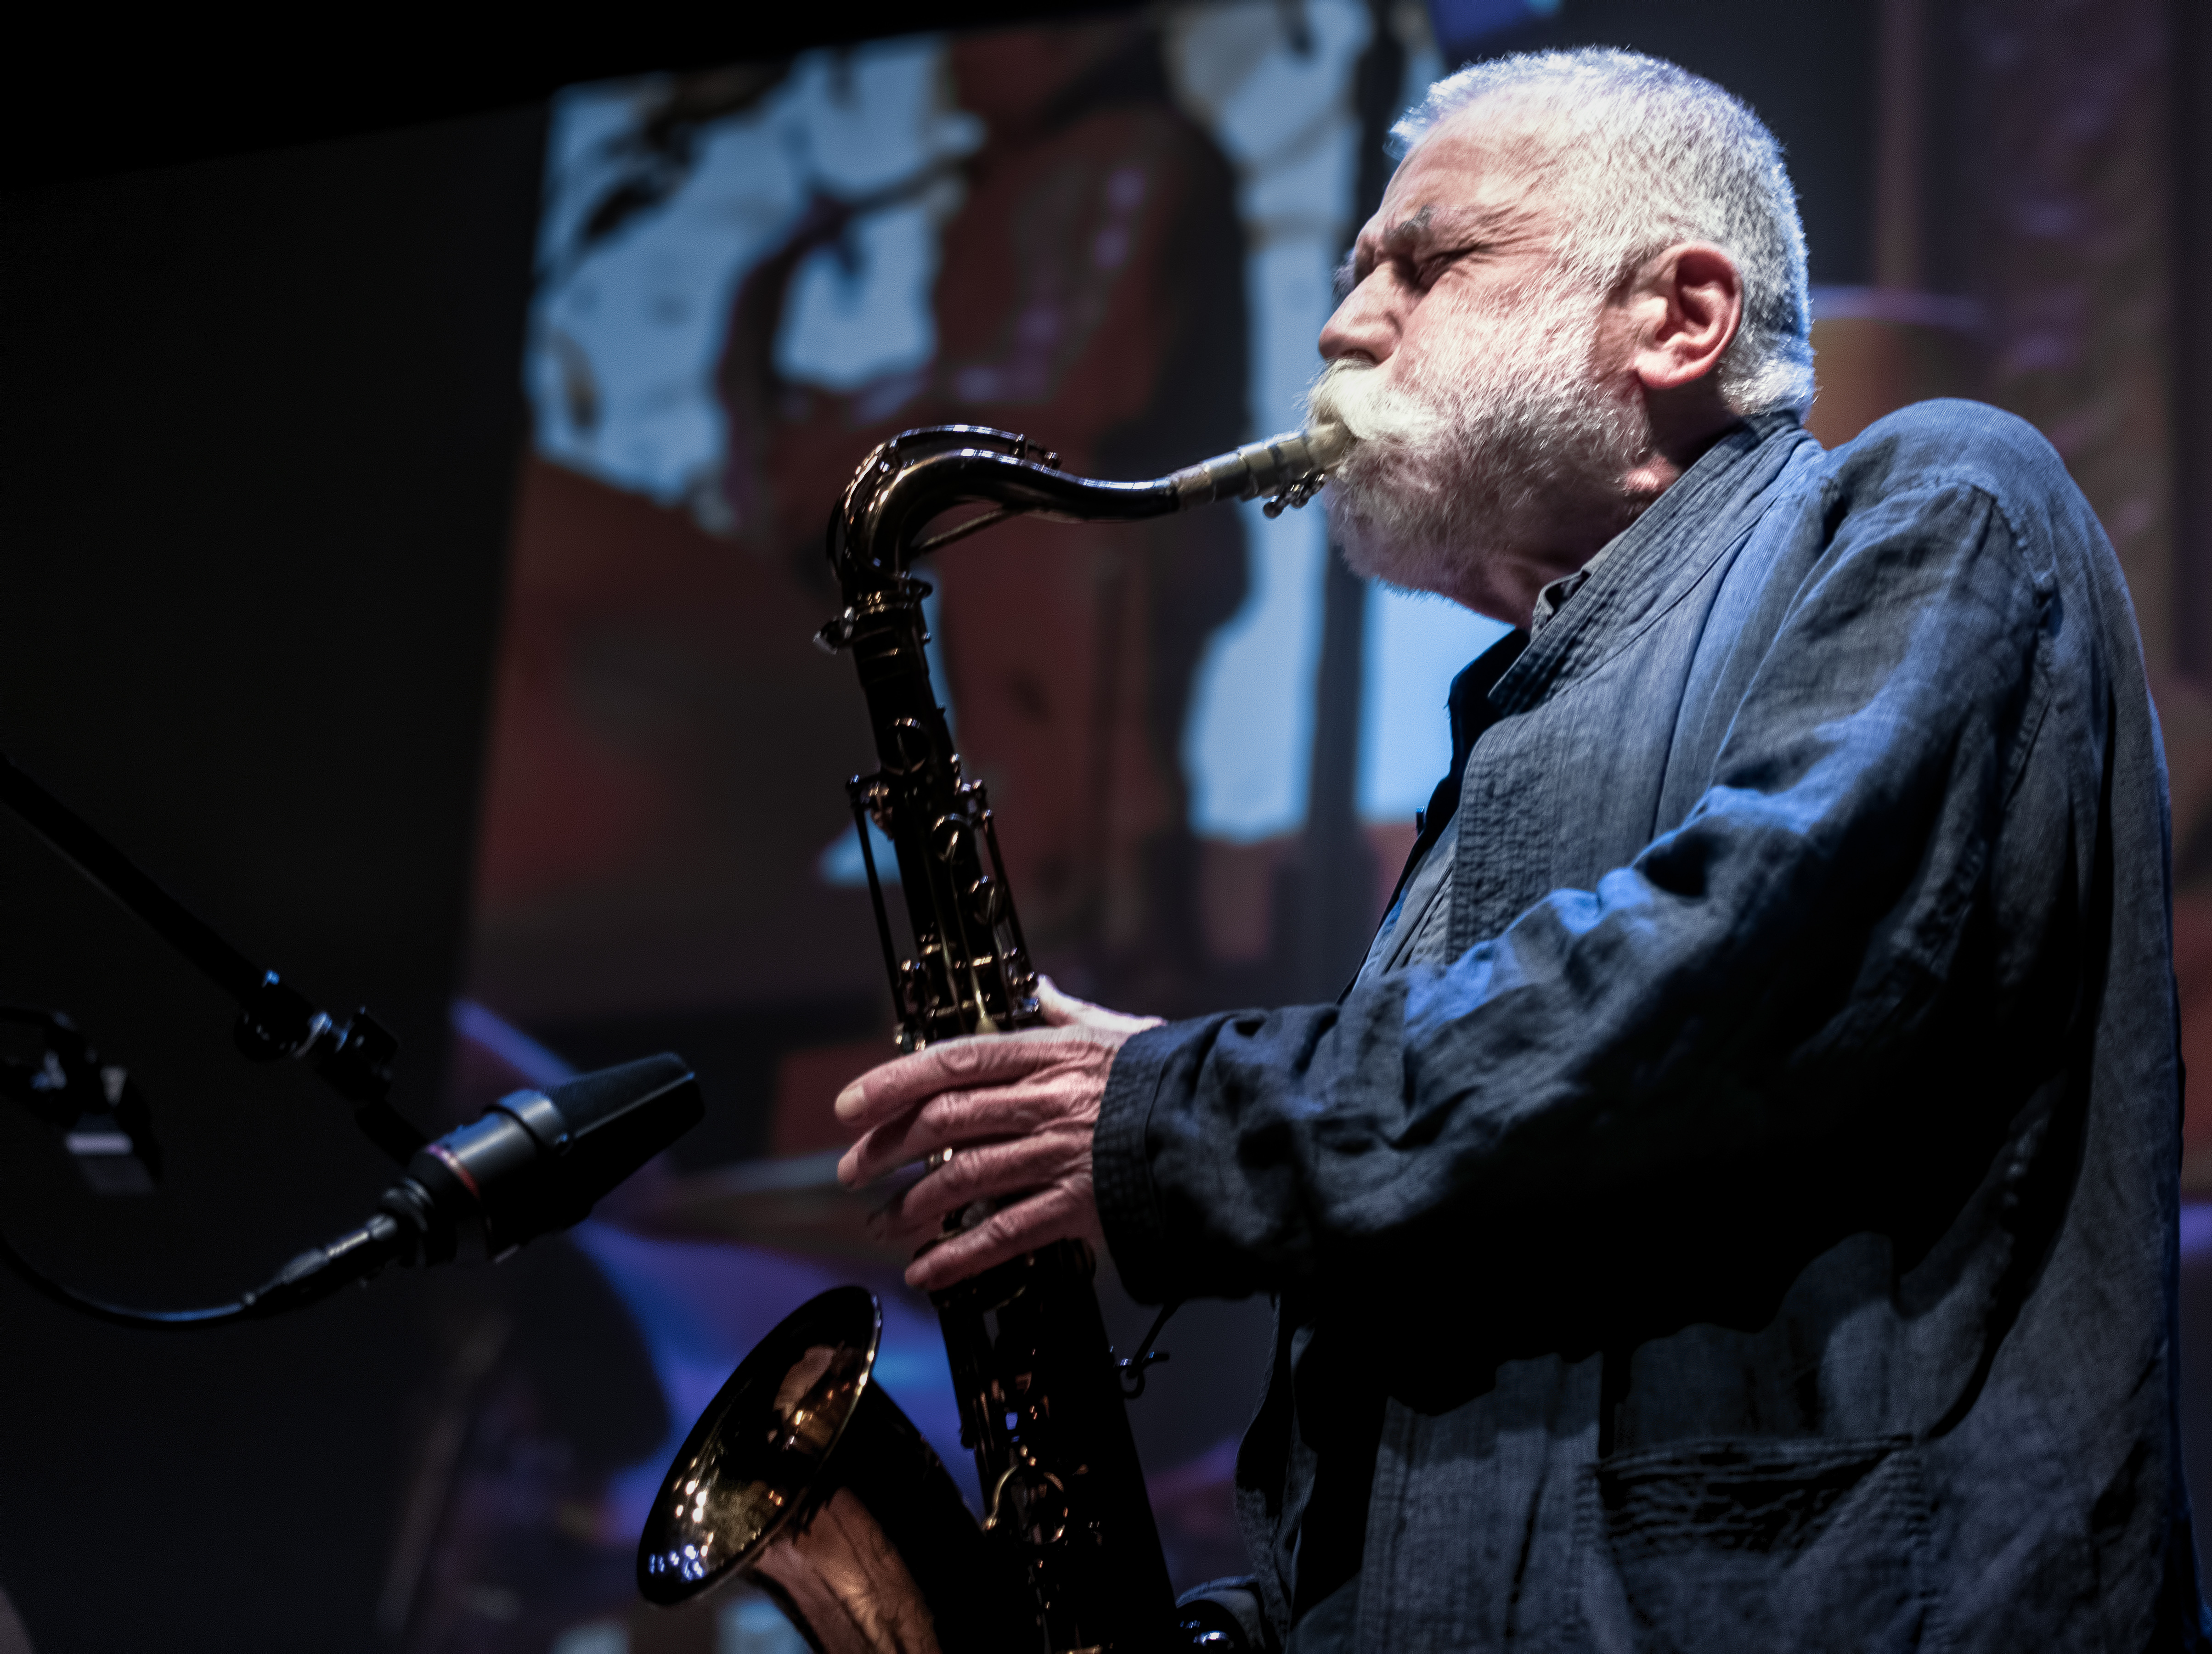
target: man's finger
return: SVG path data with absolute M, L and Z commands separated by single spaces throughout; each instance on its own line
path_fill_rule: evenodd
M 839 1161 L 839 1178 L 848 1188 L 859 1188 L 939 1150 L 983 1141 L 996 1141 L 1032 1134 L 1066 1117 L 1066 1078 L 1047 1075 L 976 1090 L 940 1093 L 908 1112 L 868 1129 Z
M 902 1191 L 883 1212 L 886 1237 L 916 1244 L 938 1233 L 945 1215 L 981 1200 L 1020 1194 L 1041 1189 L 1068 1173 L 1081 1156 L 1081 1143 L 1069 1142 L 1074 1133 L 1048 1133 L 1000 1142 L 965 1146 L 955 1150 L 951 1159 Z
M 1072 1026 L 1079 1021 L 1084 1011 L 1091 1009 L 1086 1003 L 1061 991 L 1048 975 L 1039 974 L 1036 996 L 1048 1026 L 1057 1027 Z
M 975 1036 L 945 1041 L 873 1069 L 847 1086 L 835 1101 L 837 1118 L 848 1128 L 866 1129 L 893 1118 L 939 1093 L 1017 1080 L 1054 1063 L 1066 1055 L 1072 1036 L 1050 1029 L 1030 1029 L 1012 1033 Z
M 975 1227 L 936 1245 L 914 1260 L 906 1271 L 907 1284 L 921 1291 L 934 1291 L 1061 1238 L 1096 1239 L 1089 1233 L 1079 1201 L 1066 1188 L 1055 1186 L 994 1214 Z
M 1048 1027 L 1080 1030 L 1092 1037 L 1104 1039 L 1116 1044 L 1142 1031 L 1159 1025 L 1161 1018 L 1123 1014 L 1065 993 L 1048 977 L 1040 975 L 1036 995 Z

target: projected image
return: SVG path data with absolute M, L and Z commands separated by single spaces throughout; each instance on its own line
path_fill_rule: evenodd
M 578 89 L 556 112 L 528 381 L 535 423 L 485 829 L 477 962 L 479 997 L 534 1023 L 625 1009 L 863 997 L 875 985 L 841 779 L 869 759 L 846 669 L 808 654 L 806 637 L 836 605 L 819 548 L 827 509 L 872 445 L 911 425 L 967 421 L 1023 432 L 1089 476 L 1144 477 L 1297 421 L 1335 264 L 1351 232 L 1360 124 L 1352 82 L 1377 27 L 1364 4 L 1189 8 L 1158 27 L 1127 22 L 882 43 L 770 70 Z M 1168 1012 L 1219 1003 L 1224 972 L 1280 954 L 1266 870 L 1292 860 L 1310 802 L 1327 544 L 1317 512 L 1266 519 L 1255 506 L 1121 528 L 1013 522 L 933 560 L 942 676 L 967 763 L 990 785 L 1032 945 L 1060 980 Z M 1356 800 L 1362 817 L 1407 836 L 1448 753 L 1439 709 L 1449 678 L 1496 630 L 1443 606 L 1378 593 L 1363 615 L 1364 669 L 1333 690 L 1362 709 Z M 1418 12 L 1400 8 L 1413 38 L 1387 39 L 1405 92 L 1437 72 Z

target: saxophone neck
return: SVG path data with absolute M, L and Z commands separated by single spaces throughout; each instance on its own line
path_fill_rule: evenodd
M 902 581 L 913 560 L 1013 515 L 1032 515 L 1067 522 L 1139 521 L 1217 502 L 1267 497 L 1267 515 L 1307 503 L 1347 450 L 1350 438 L 1340 426 L 1330 424 L 1271 437 L 1149 481 L 1113 482 L 1083 478 L 1058 469 L 1058 456 L 1015 433 L 975 426 L 930 427 L 902 433 L 869 454 L 855 474 L 830 522 L 828 554 L 851 603 L 863 591 L 880 591 Z M 950 526 L 929 532 L 943 514 L 968 504 L 985 508 Z

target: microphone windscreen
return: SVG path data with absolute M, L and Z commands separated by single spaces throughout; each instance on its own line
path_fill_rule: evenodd
M 665 1053 L 584 1074 L 546 1089 L 546 1094 L 553 1100 L 572 1135 L 579 1136 L 631 1108 L 649 1104 L 665 1093 L 693 1081 L 691 1070 L 683 1058 L 672 1053 Z
M 671 1052 L 584 1075 L 546 1091 L 568 1130 L 569 1142 L 559 1158 L 564 1207 L 580 1214 L 704 1118 L 703 1097 L 687 1063 Z

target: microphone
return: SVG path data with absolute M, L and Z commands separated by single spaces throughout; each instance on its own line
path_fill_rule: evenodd
M 409 1162 L 404 1177 L 379 1201 L 379 1209 L 412 1233 L 407 1262 L 495 1261 L 544 1232 L 569 1227 L 588 1215 L 593 1205 L 703 1118 L 703 1100 L 695 1076 L 680 1056 L 665 1054 L 582 1075 L 547 1089 L 512 1092 L 472 1122 L 422 1148 Z
M 497 1261 L 540 1234 L 572 1226 L 589 1215 L 593 1204 L 703 1118 L 703 1100 L 694 1075 L 681 1057 L 665 1054 L 583 1075 L 546 1089 L 512 1092 L 474 1120 L 420 1148 L 365 1224 L 296 1257 L 265 1286 L 242 1297 L 236 1313 L 262 1317 L 300 1306 L 393 1263 L 428 1266 L 455 1261 Z

